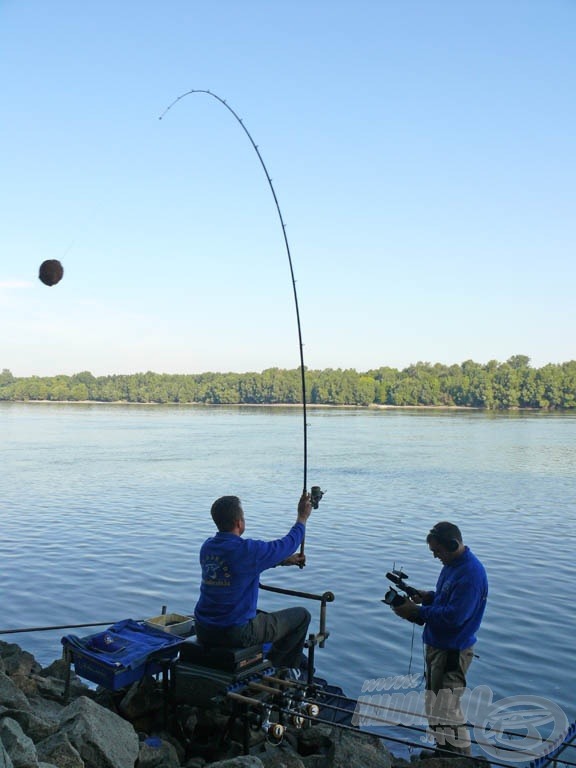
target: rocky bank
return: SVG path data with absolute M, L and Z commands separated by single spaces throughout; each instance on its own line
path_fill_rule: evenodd
M 121 692 L 112 693 L 101 689 L 93 690 L 72 673 L 69 699 L 65 703 L 64 694 L 67 666 L 64 660 L 55 661 L 48 668 L 42 668 L 32 655 L 15 644 L 0 641 L 0 768 L 203 768 L 209 764 L 213 768 L 404 768 L 408 763 L 393 756 L 376 736 L 321 724 L 288 732 L 280 745 L 272 745 L 259 729 L 252 736 L 250 755 L 242 755 L 241 735 L 233 733 L 222 745 L 220 737 L 229 719 L 215 710 L 206 711 L 193 707 L 179 708 L 178 717 L 169 717 L 170 731 L 166 727 L 166 712 L 160 683 L 150 678 Z M 471 768 L 475 761 L 460 759 L 444 760 L 434 759 L 426 761 L 427 768 L 459 768 Z

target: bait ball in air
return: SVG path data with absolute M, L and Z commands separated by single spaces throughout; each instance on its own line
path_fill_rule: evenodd
M 62 278 L 64 271 L 61 263 L 57 260 L 46 260 L 41 265 L 39 271 L 39 278 L 45 285 L 50 286 L 56 285 Z

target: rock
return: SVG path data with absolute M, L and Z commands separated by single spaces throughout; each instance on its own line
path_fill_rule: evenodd
M 23 710 L 8 709 L 0 713 L 0 718 L 9 717 L 18 722 L 24 732 L 31 738 L 35 744 L 47 738 L 56 732 L 58 728 L 58 724 L 53 720 L 48 720 L 38 716 L 32 712 Z
M 79 753 L 71 744 L 66 734 L 60 733 L 56 733 L 37 745 L 38 758 L 41 760 L 46 760 L 59 768 L 85 768 L 85 765 Z
M 10 718 L 4 718 L 0 723 L 0 741 L 4 746 L 12 762 L 14 768 L 36 768 L 38 761 L 36 749 L 33 741 L 24 732 L 18 722 Z
M 0 672 L 0 705 L 4 706 L 10 709 L 30 710 L 31 706 L 27 698 L 8 675 Z
M 264 755 L 258 755 L 263 764 L 264 768 L 305 768 L 305 764 L 300 757 L 289 748 L 284 748 L 284 743 L 279 747 L 275 747 L 271 745 L 267 745 L 267 749 Z
M 210 763 L 210 768 L 264 768 L 262 761 L 258 757 L 252 756 L 240 756 L 221 761 Z
M 0 742 L 0 768 L 13 768 L 13 764 L 11 759 L 8 754 L 1 741 Z
M 103 708 L 87 697 L 80 697 L 63 710 L 60 721 L 61 732 L 65 733 L 89 768 L 132 768 L 139 754 L 139 744 L 138 737 L 132 726 L 118 715 Z
M 156 713 L 163 709 L 164 705 L 164 699 L 162 690 L 151 677 L 133 684 L 128 690 L 119 705 L 119 712 L 125 717 L 131 721 L 135 721 Z
M 45 720 L 54 722 L 58 724 L 60 720 L 60 716 L 66 705 L 62 702 L 58 702 L 54 700 L 44 699 L 39 697 L 35 697 L 28 700 L 34 715 Z
M 379 738 L 371 734 L 358 731 L 342 730 L 331 726 L 319 725 L 301 732 L 298 747 L 300 754 L 306 757 L 305 764 L 308 768 L 319 768 L 323 766 L 327 768 L 352 768 L 356 766 L 360 768 L 391 768 L 392 756 Z
M 17 644 L 0 641 L 0 657 L 3 663 L 5 674 L 11 676 L 15 674 L 28 675 L 31 673 L 36 673 L 40 671 L 41 667 L 36 661 L 33 655 L 21 649 Z
M 490 768 L 484 757 L 468 757 L 463 755 L 459 756 L 429 756 L 425 754 L 420 756 L 411 764 L 416 768 L 416 766 L 424 768 Z
M 333 737 L 335 748 L 332 763 L 332 768 L 352 768 L 356 766 L 360 768 L 391 768 L 391 753 L 377 736 L 363 732 L 357 732 L 337 729 L 333 729 Z
M 199 757 L 194 757 L 185 763 L 185 768 L 204 768 L 207 764 L 203 758 Z
M 298 737 L 298 751 L 302 756 L 315 755 L 321 755 L 326 756 L 333 752 L 332 728 L 328 725 L 316 725 L 318 726 L 301 731 Z
M 139 768 L 180 768 L 180 760 L 176 748 L 169 742 L 159 737 L 150 737 L 140 743 L 140 749 L 138 763 Z

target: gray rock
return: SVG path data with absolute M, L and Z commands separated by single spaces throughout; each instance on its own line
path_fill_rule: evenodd
M 280 747 L 274 747 L 268 744 L 265 754 L 258 754 L 263 764 L 264 768 L 305 768 L 305 765 L 300 757 L 283 743 Z
M 32 712 L 23 710 L 8 709 L 0 713 L 0 720 L 4 717 L 9 717 L 18 722 L 24 732 L 36 743 L 45 739 L 57 731 L 59 725 L 53 720 L 48 720 L 38 716 Z
M 129 720 L 136 720 L 146 715 L 162 710 L 164 705 L 164 700 L 162 688 L 157 685 L 155 680 L 151 678 L 147 678 L 134 684 L 129 688 L 119 705 L 119 712 Z
M 65 681 L 52 677 L 44 677 L 36 675 L 29 678 L 34 684 L 35 690 L 35 694 L 29 693 L 29 698 L 33 695 L 46 699 L 49 699 L 61 703 L 63 701 L 65 686 Z M 85 695 L 85 691 L 82 690 L 79 695 Z
M 180 768 L 180 761 L 176 748 L 169 742 L 160 738 L 151 738 L 144 741 L 140 744 L 140 749 L 138 763 L 139 768 Z
M 233 758 L 212 763 L 209 763 L 210 768 L 264 768 L 262 761 L 257 756 L 239 756 Z
M 60 733 L 56 733 L 37 745 L 37 752 L 39 760 L 48 761 L 59 768 L 85 768 L 85 764 L 77 750 L 71 744 L 66 734 Z
M 200 757 L 194 757 L 185 763 L 185 768 L 203 768 L 208 765 L 204 759 Z
M 66 705 L 62 702 L 54 701 L 37 697 L 29 700 L 29 704 L 34 715 L 45 720 L 54 722 L 58 724 L 60 720 L 60 716 Z
M 420 768 L 485 768 L 489 765 L 485 759 L 481 757 L 480 758 L 468 757 L 463 755 L 459 756 L 437 756 L 430 757 L 424 754 L 412 762 L 412 766 Z
M 332 733 L 334 744 L 334 753 L 332 761 L 332 768 L 391 768 L 391 754 L 378 737 L 371 734 L 333 728 Z
M 378 737 L 364 732 L 344 730 L 325 725 L 317 725 L 312 728 L 304 730 L 299 738 L 299 751 L 304 757 L 303 761 L 307 768 L 322 768 L 322 766 L 333 768 L 391 768 L 392 756 Z
M 0 739 L 0 768 L 13 768 L 13 764 L 11 759 Z
M 4 673 L 0 673 L 0 704 L 10 709 L 30 710 L 30 704 L 27 698 L 15 684 L 11 678 Z
M 4 718 L 0 723 L 0 741 L 4 746 L 12 762 L 14 768 L 34 768 L 38 762 L 36 748 L 33 741 L 24 733 L 19 723 L 11 718 Z
M 15 674 L 28 675 L 31 673 L 37 673 L 41 671 L 41 666 L 36 661 L 33 655 L 28 652 L 22 650 L 17 644 L 0 641 L 0 657 L 2 661 L 5 673 L 10 676 Z
M 139 753 L 138 737 L 132 726 L 118 715 L 103 708 L 87 697 L 80 697 L 63 710 L 60 721 L 61 732 L 65 733 L 89 768 L 133 768 Z

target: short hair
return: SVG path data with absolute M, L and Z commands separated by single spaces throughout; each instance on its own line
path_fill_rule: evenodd
M 454 524 L 447 521 L 442 521 L 433 526 L 427 536 L 426 541 L 428 544 L 433 539 L 439 542 L 441 545 L 446 546 L 455 540 L 460 543 L 462 543 L 462 535 L 460 529 Z
M 243 519 L 243 512 L 240 499 L 236 496 L 230 495 L 218 498 L 212 505 L 211 510 L 211 515 L 219 531 L 224 532 L 228 532 L 233 529 L 237 521 Z

